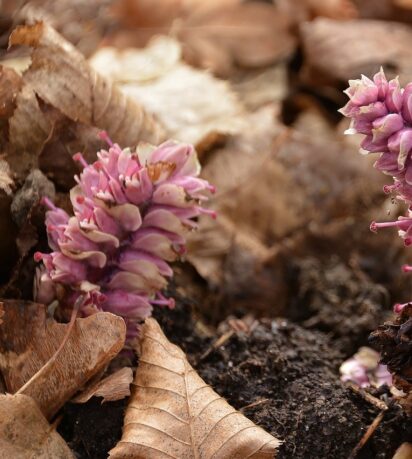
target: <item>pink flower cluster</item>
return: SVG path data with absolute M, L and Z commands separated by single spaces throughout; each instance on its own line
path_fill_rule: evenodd
M 157 147 L 145 145 L 132 152 L 128 148 L 122 149 L 103 134 L 110 146 L 108 151 L 99 151 L 97 161 L 88 165 L 80 153 L 74 156 L 84 167 L 80 177 L 76 177 L 77 184 L 69 193 L 75 216 L 70 216 L 63 210 L 54 206 L 48 199 L 43 199 L 49 210 L 46 215 L 46 222 L 49 244 L 53 252 L 47 254 L 35 253 L 35 261 L 43 261 L 44 266 L 37 282 L 37 300 L 46 303 L 56 299 L 67 305 L 72 305 L 81 294 L 84 298 L 82 311 L 86 316 L 100 310 L 109 311 L 124 317 L 128 326 L 128 340 L 136 336 L 136 324 L 151 314 L 153 304 L 174 307 L 174 300 L 166 298 L 161 294 L 173 272 L 169 264 L 185 253 L 186 233 L 198 227 L 195 218 L 204 213 L 215 214 L 201 206 L 202 201 L 207 200 L 207 191 L 214 191 L 207 181 L 198 178 L 200 167 L 196 153 L 192 146 L 169 141 Z
M 382 69 L 371 79 L 363 75 L 361 79 L 349 81 L 349 87 L 345 92 L 349 98 L 349 102 L 339 111 L 345 116 L 351 118 L 351 126 L 345 133 L 350 134 L 359 133 L 365 135 L 361 145 L 363 152 L 380 153 L 379 159 L 375 163 L 375 167 L 384 173 L 393 177 L 394 183 L 383 188 L 386 193 L 395 193 L 396 198 L 407 203 L 408 207 L 407 215 L 399 217 L 396 221 L 378 223 L 372 221 L 371 230 L 376 232 L 379 228 L 390 227 L 397 227 L 406 246 L 412 245 L 412 106 L 412 82 L 402 88 L 399 83 L 398 78 L 388 81 Z M 395 305 L 395 312 L 400 311 L 404 305 Z M 404 266 L 404 271 L 411 271 L 412 267 Z
M 387 366 L 379 363 L 380 358 L 379 353 L 368 347 L 362 347 L 355 355 L 344 362 L 340 367 L 341 379 L 342 382 L 353 382 L 363 388 L 371 386 L 378 387 L 384 384 L 391 386 L 392 384 L 392 377 L 387 368 Z

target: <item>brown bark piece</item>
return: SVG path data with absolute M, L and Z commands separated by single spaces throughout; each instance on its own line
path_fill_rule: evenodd
M 16 395 L 0 395 L 0 459 L 25 459 L 29 458 L 44 459 L 74 459 L 75 457 L 65 442 L 44 417 L 34 400 L 29 396 L 20 394 Z
M 280 442 L 262 429 L 254 424 L 231 406 L 200 378 L 188 362 L 182 350 L 168 341 L 155 319 L 148 319 L 143 327 L 140 344 L 140 352 L 139 365 L 134 382 L 135 390 L 126 412 L 124 428 L 122 439 L 110 453 L 110 459 L 134 458 L 155 459 L 222 459 L 226 458 L 237 459 L 272 459 Z
M 22 389 L 22 393 L 30 396 L 36 401 L 44 415 L 49 419 L 93 376 L 103 369 L 123 347 L 125 339 L 125 325 L 123 319 L 110 313 L 98 313 L 87 318 L 77 319 L 71 332 L 57 360 L 31 384 Z M 3 305 L 4 309 L 3 322 L 0 328 L 0 368 L 8 391 L 13 393 L 20 389 L 31 377 L 45 365 L 54 354 L 63 340 L 68 325 L 59 323 L 46 317 L 46 308 L 39 304 L 15 300 L 4 300 Z

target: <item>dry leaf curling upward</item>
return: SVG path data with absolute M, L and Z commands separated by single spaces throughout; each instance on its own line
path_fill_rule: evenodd
M 34 383 L 27 386 L 23 393 L 30 396 L 35 400 L 46 417 L 51 418 L 65 402 L 69 399 L 93 376 L 103 369 L 123 347 L 125 339 L 125 325 L 123 319 L 110 313 L 98 313 L 90 317 L 76 320 L 72 331 L 58 358 Z M 20 389 L 35 373 L 47 363 L 61 343 L 66 333 L 67 324 L 62 324 L 46 318 L 46 311 L 43 305 L 23 301 L 3 300 L 4 309 L 3 322 L 0 327 L 0 369 L 9 392 L 13 393 Z
M 74 459 L 75 457 L 65 442 L 43 416 L 35 401 L 30 397 L 22 394 L 14 395 L 5 394 L 7 395 L 0 395 L 0 459 Z
M 126 412 L 122 439 L 110 453 L 110 459 L 171 459 L 266 459 L 273 458 L 280 441 L 275 438 L 253 423 L 232 407 L 198 376 L 187 360 L 185 355 L 181 349 L 169 342 L 154 319 L 147 319 L 142 331 L 140 344 L 141 348 L 139 364 L 134 383 L 135 390 Z
M 24 83 L 30 86 L 41 99 L 55 108 L 72 120 L 103 129 L 107 131 L 113 140 L 121 144 L 134 145 L 143 140 L 157 144 L 161 135 L 161 130 L 152 117 L 140 106 L 128 98 L 109 80 L 98 75 L 88 64 L 84 56 L 80 53 L 51 27 L 39 21 L 35 25 L 17 27 L 10 35 L 9 45 L 25 45 L 33 48 L 31 57 L 32 61 L 31 65 L 23 76 Z

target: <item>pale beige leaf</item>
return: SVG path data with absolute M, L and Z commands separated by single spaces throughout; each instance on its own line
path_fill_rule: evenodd
M 65 442 L 55 430 L 46 420 L 35 402 L 31 397 L 22 394 L 14 395 L 0 395 L 0 459 L 74 459 L 75 457 Z
M 133 380 L 133 370 L 129 367 L 125 367 L 99 381 L 87 388 L 73 399 L 70 401 L 74 403 L 85 403 L 93 397 L 102 397 L 102 403 L 109 401 L 115 401 L 130 396 L 130 386 Z
M 35 400 L 46 417 L 50 418 L 93 376 L 101 371 L 123 347 L 125 339 L 125 324 L 123 319 L 110 313 L 98 313 L 87 318 L 77 319 L 71 332 L 59 356 L 34 383 L 24 386 L 37 371 L 45 365 L 58 349 L 66 333 L 67 324 L 58 323 L 46 317 L 46 308 L 39 304 L 15 300 L 3 300 L 4 312 L 0 329 L 0 367 L 8 392 L 14 393 L 23 386 L 22 393 L 30 396 Z
M 318 72 L 324 77 L 345 81 L 357 77 L 361 74 L 372 75 L 377 71 L 381 65 L 393 76 L 399 74 L 404 83 L 410 81 L 412 74 L 412 51 L 409 45 L 412 39 L 412 31 L 410 27 L 399 23 L 370 20 L 336 21 L 331 19 L 319 18 L 312 22 L 303 24 L 302 30 L 306 67 L 306 72 Z M 316 74 L 312 79 L 315 83 Z
M 12 193 L 12 186 L 14 185 L 14 181 L 11 177 L 11 173 L 10 168 L 7 162 L 1 159 L 0 160 L 0 190 L 3 190 L 6 194 L 11 195 Z
M 144 50 L 130 49 L 121 51 L 110 48 L 102 48 L 91 58 L 91 65 L 99 72 L 110 77 L 119 84 L 125 94 L 156 115 L 166 129 L 169 137 L 199 145 L 210 133 L 233 134 L 245 128 L 243 107 L 226 82 L 217 79 L 205 72 L 194 69 L 180 61 L 180 45 L 170 37 L 157 37 Z
M 143 327 L 140 344 L 139 366 L 135 379 L 135 392 L 129 404 L 126 414 L 122 439 L 110 453 L 110 459 L 135 458 L 133 459 L 247 459 L 272 459 L 280 442 L 234 409 L 209 386 L 202 380 L 188 362 L 182 350 L 168 341 L 155 319 L 148 319 Z
M 412 459 L 412 443 L 410 443 L 404 442 L 398 449 L 393 457 L 393 459 Z
M 88 64 L 84 56 L 62 37 L 51 27 L 43 23 L 39 22 L 32 26 L 20 26 L 13 31 L 10 37 L 10 45 L 26 45 L 32 48 L 31 65 L 23 74 L 24 83 L 29 85 L 41 99 L 57 109 L 70 119 L 106 130 L 115 141 L 125 145 L 135 145 L 141 140 L 157 143 L 161 135 L 161 130 L 151 115 L 147 114 L 143 108 L 128 98 L 110 81 L 97 74 Z M 33 123 L 35 119 L 35 114 L 28 113 Z

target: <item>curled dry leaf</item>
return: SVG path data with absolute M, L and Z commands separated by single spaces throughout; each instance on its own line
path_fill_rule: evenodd
M 3 300 L 4 310 L 3 323 L 0 329 L 0 367 L 8 392 L 14 393 L 23 387 L 22 392 L 35 400 L 46 417 L 50 418 L 93 376 L 103 369 L 123 347 L 125 339 L 125 325 L 123 319 L 110 313 L 98 313 L 90 317 L 76 320 L 73 328 L 58 358 L 31 384 L 26 384 L 50 359 L 59 347 L 66 333 L 68 325 L 59 323 L 47 317 L 45 306 L 35 303 L 13 300 Z
M 361 74 L 370 75 L 376 72 L 382 64 L 391 76 L 400 75 L 401 80 L 410 81 L 412 74 L 412 51 L 409 45 L 412 39 L 412 31 L 410 27 L 398 23 L 373 20 L 357 20 L 342 22 L 318 17 L 315 21 L 301 25 L 306 65 L 305 70 L 305 77 L 315 84 L 319 78 L 319 74 L 330 81 L 340 80 L 345 81 Z
M 51 27 L 41 22 L 31 26 L 20 26 L 13 31 L 10 37 L 10 45 L 26 45 L 32 47 L 32 64 L 24 74 L 24 82 L 30 85 L 39 97 L 71 119 L 106 130 L 113 139 L 121 144 L 128 145 L 133 145 L 142 140 L 154 143 L 158 143 L 160 132 L 159 127 L 151 116 L 146 113 L 143 108 L 129 99 L 109 81 L 93 71 L 82 54 L 66 41 Z
M 171 458 L 180 459 L 211 458 L 215 459 L 268 458 L 273 457 L 280 442 L 234 409 L 198 376 L 187 360 L 182 350 L 169 342 L 154 319 L 148 319 L 142 329 L 139 365 L 134 382 L 135 390 L 126 412 L 124 428 L 122 439 L 110 453 L 110 459 L 134 458 L 155 459 Z
M 133 380 L 133 372 L 130 366 L 119 370 L 105 378 L 88 387 L 73 399 L 71 401 L 74 403 L 85 403 L 93 397 L 102 397 L 102 403 L 109 401 L 115 401 L 130 396 L 130 385 Z
M 169 37 L 161 36 L 154 39 L 144 50 L 132 49 L 121 51 L 111 48 L 101 48 L 91 59 L 91 64 L 98 72 L 111 78 L 118 83 L 126 95 L 156 115 L 166 129 L 169 137 L 194 144 L 198 146 L 214 133 L 222 135 L 233 134 L 242 130 L 245 126 L 242 118 L 243 108 L 226 82 L 217 79 L 205 72 L 194 69 L 181 61 L 181 44 Z
M 58 181 L 59 185 L 69 187 L 74 183 L 65 183 L 63 175 L 72 177 L 74 169 L 70 154 L 81 151 L 95 155 L 94 145 L 91 145 L 89 131 L 95 136 L 96 128 L 106 130 L 113 140 L 121 144 L 132 146 L 143 140 L 157 144 L 162 138 L 163 131 L 153 117 L 116 87 L 114 83 L 96 73 L 90 66 L 82 54 L 48 25 L 38 22 L 31 26 L 19 26 L 12 33 L 9 41 L 10 45 L 25 45 L 31 48 L 31 64 L 19 80 L 13 79 L 14 97 L 2 95 L 12 108 L 7 111 L 5 132 L 7 159 L 14 173 L 24 177 L 37 162 L 38 155 L 43 152 L 42 169 Z M 49 152 L 53 146 L 53 155 Z
M 75 457 L 65 442 L 44 417 L 36 403 L 31 397 L 21 394 L 13 395 L 7 394 L 5 395 L 0 395 L 0 457 L 3 459 L 26 459 L 30 458 L 43 459 L 74 459 Z

